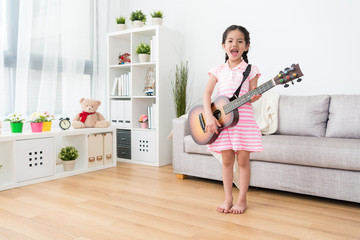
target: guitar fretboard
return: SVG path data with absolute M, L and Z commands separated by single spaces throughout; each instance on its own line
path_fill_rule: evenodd
M 255 95 L 259 95 L 267 91 L 275 86 L 273 80 L 270 80 L 255 89 L 247 93 L 227 104 L 223 107 L 225 114 L 227 114 L 251 100 L 251 98 Z

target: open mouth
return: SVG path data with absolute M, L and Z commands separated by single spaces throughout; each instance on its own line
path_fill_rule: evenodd
M 237 56 L 239 51 L 235 49 L 234 49 L 230 51 L 231 55 L 235 57 L 236 56 Z

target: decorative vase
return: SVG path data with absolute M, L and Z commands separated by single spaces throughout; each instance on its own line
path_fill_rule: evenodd
M 135 20 L 134 22 L 133 20 L 133 28 L 137 28 L 142 27 L 144 26 L 144 22 L 143 22 L 139 20 Z
M 138 54 L 139 61 L 140 63 L 144 63 L 149 61 L 149 56 L 151 55 L 147 54 Z
M 51 131 L 51 128 L 52 122 L 50 121 L 46 122 L 43 122 L 42 132 L 43 130 L 43 132 L 46 131 Z
M 163 19 L 161 18 L 152 18 L 152 25 L 162 25 L 163 21 Z
M 146 129 L 148 128 L 148 124 L 146 121 L 145 123 L 141 123 L 141 128 Z
M 75 169 L 75 166 L 76 160 L 65 160 L 67 161 L 62 161 L 63 165 L 64 171 L 71 171 Z
M 11 122 L 10 124 L 12 133 L 21 133 L 23 128 L 23 123 L 17 123 Z
M 32 132 L 42 132 L 43 124 L 43 122 L 38 122 L 40 123 L 31 123 L 31 126 Z
M 127 29 L 127 25 L 125 24 L 117 24 L 117 30 L 119 31 L 126 30 Z

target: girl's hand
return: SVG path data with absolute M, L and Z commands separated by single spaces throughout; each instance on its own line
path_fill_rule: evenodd
M 217 135 L 218 133 L 218 128 L 222 126 L 221 125 L 216 118 L 212 115 L 208 116 L 206 116 L 206 124 L 205 131 L 207 132 L 214 133 L 214 131 Z
M 253 103 L 257 101 L 262 95 L 255 95 L 251 98 L 250 103 Z M 253 87 L 252 90 L 256 88 L 257 87 Z

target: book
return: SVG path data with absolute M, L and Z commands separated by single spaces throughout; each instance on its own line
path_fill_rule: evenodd
M 113 96 L 116 96 L 118 93 L 117 92 L 118 78 L 116 77 L 115 76 L 111 90 L 111 93 L 109 93 Z

